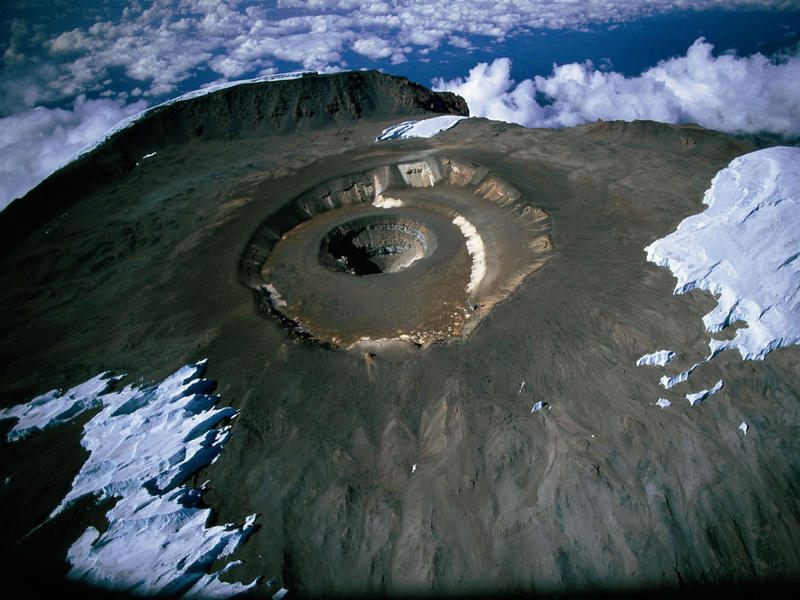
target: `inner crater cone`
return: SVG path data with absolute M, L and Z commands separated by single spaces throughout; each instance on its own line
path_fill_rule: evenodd
M 505 298 L 550 258 L 549 219 L 544 212 L 528 204 L 516 188 L 487 169 L 464 159 L 429 155 L 423 159 L 389 165 L 329 180 L 286 203 L 262 223 L 246 248 L 240 265 L 244 280 L 256 293 L 259 309 L 274 318 L 294 334 L 331 347 L 349 348 L 398 341 L 424 346 L 434 342 L 465 338 L 497 302 Z
M 379 216 L 359 218 L 336 227 L 323 238 L 320 250 L 320 262 L 331 269 L 360 276 L 384 273 L 393 273 L 406 268 L 416 261 L 426 257 L 433 233 L 424 224 L 398 216 Z

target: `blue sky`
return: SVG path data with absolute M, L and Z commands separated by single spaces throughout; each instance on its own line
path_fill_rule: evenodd
M 800 1 L 693 0 L 523 0 L 379 1 L 327 0 L 260 2 L 245 0 L 169 0 L 137 1 L 5 0 L 0 22 L 3 59 L 0 80 L 0 207 L 20 195 L 123 118 L 184 92 L 214 83 L 300 69 L 324 72 L 368 68 L 409 77 L 427 86 L 457 91 L 465 96 L 473 114 L 538 126 L 564 126 L 600 119 L 652 118 L 670 122 L 692 121 L 730 132 L 770 131 L 800 136 L 800 45 Z

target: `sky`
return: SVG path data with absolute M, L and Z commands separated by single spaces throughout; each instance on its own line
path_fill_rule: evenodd
M 3 58 L 0 68 L 0 209 L 104 135 L 120 120 L 186 92 L 217 83 L 288 71 L 311 70 L 324 73 L 356 69 L 374 69 L 405 76 L 431 88 L 456 91 L 466 98 L 472 115 L 515 122 L 531 127 L 563 127 L 596 120 L 648 118 L 668 122 L 692 122 L 731 133 L 769 132 L 795 138 L 800 134 L 800 0 L 516 0 L 384 1 L 326 0 L 258 2 L 247 0 L 3 0 L 0 29 Z

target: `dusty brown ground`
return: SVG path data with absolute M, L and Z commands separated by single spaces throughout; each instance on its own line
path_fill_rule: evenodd
M 776 584 L 800 575 L 800 351 L 779 349 L 762 362 L 745 362 L 728 352 L 667 393 L 657 385 L 660 368 L 633 366 L 638 356 L 663 348 L 682 350 L 671 373 L 707 354 L 700 317 L 714 305 L 704 292 L 673 296 L 670 272 L 646 262 L 642 247 L 671 231 L 683 218 L 701 210 L 700 200 L 713 174 L 749 147 L 715 132 L 650 123 L 601 123 L 563 130 L 532 130 L 484 120 L 469 120 L 432 139 L 373 143 L 381 129 L 404 119 L 402 114 L 266 139 L 200 141 L 168 147 L 104 188 L 91 192 L 0 258 L 0 384 L 3 406 L 21 402 L 55 387 L 72 386 L 108 368 L 154 382 L 188 362 L 207 357 L 223 401 L 241 410 L 221 459 L 196 477 L 212 483 L 206 498 L 220 522 L 237 521 L 256 511 L 260 528 L 234 556 L 245 562 L 231 577 L 245 582 L 258 574 L 309 595 L 561 592 L 588 590 L 647 590 L 697 584 Z M 239 279 L 239 259 L 253 232 L 274 209 L 327 178 L 433 151 L 462 157 L 493 169 L 551 216 L 554 257 L 492 312 L 466 342 L 380 351 L 372 364 L 357 352 L 333 351 L 295 339 L 257 311 L 253 294 Z M 82 458 L 75 425 L 0 448 L 1 476 L 12 478 L 0 488 L 0 537 L 20 567 L 43 553 L 42 569 L 63 573 L 59 557 L 88 520 L 102 524 L 102 512 L 83 503 L 21 542 L 66 492 Z M 724 390 L 691 409 L 682 394 L 712 385 L 720 377 Z M 674 403 L 663 412 L 653 404 L 662 395 Z M 736 429 L 743 419 L 752 427 L 745 438 Z M 532 415 L 531 406 L 541 399 L 547 408 Z

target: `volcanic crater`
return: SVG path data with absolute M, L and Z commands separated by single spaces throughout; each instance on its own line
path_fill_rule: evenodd
M 548 214 L 528 202 L 516 187 L 479 164 L 454 156 L 434 154 L 329 179 L 285 203 L 261 223 L 242 256 L 240 268 L 245 283 L 252 288 L 261 311 L 276 318 L 292 332 L 335 349 L 402 341 L 420 346 L 467 337 L 496 304 L 514 292 L 524 279 L 542 267 L 552 254 Z
M 207 359 L 209 377 L 219 382 L 219 401 L 238 411 L 223 452 L 187 482 L 221 525 L 257 516 L 252 534 L 230 558 L 242 563 L 222 576 L 227 581 L 262 581 L 252 596 L 270 598 L 281 586 L 300 597 L 558 593 L 672 591 L 683 594 L 695 584 L 754 589 L 800 575 L 798 449 L 800 349 L 786 347 L 752 362 L 726 351 L 674 388 L 664 389 L 657 378 L 686 370 L 709 354 L 701 320 L 717 303 L 704 291 L 673 295 L 675 278 L 647 260 L 644 248 L 699 211 L 711 178 L 753 145 L 697 126 L 646 122 L 603 122 L 556 130 L 524 128 L 483 119 L 466 119 L 432 138 L 374 142 L 379 132 L 427 113 L 467 114 L 463 100 L 379 73 L 357 72 L 239 86 L 158 108 L 59 172 L 0 213 L 0 390 L 0 407 L 20 404 L 56 388 L 67 390 L 108 370 L 127 373 L 127 382 L 159 382 L 180 367 Z M 85 460 L 81 420 L 1 446 L 0 526 L 4 590 L 17 581 L 23 594 L 64 595 L 67 551 L 90 525 L 104 531 L 112 498 L 97 507 L 90 497 L 47 522 Z M 660 349 L 679 350 L 669 366 L 635 365 Z M 722 391 L 693 407 L 685 396 L 720 381 Z

